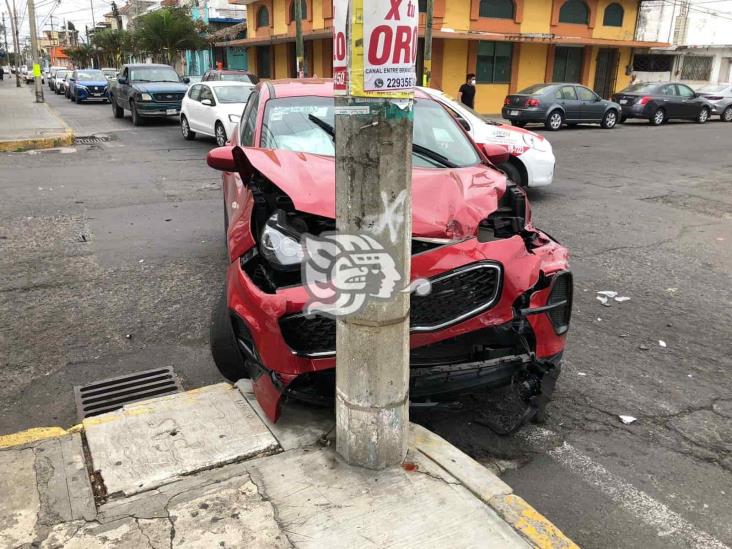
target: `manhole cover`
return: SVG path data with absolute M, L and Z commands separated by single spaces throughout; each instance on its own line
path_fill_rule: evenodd
M 95 136 L 78 136 L 74 138 L 74 144 L 79 145 L 88 145 L 102 143 L 110 141 L 110 138 L 107 136 Z
M 119 409 L 126 404 L 159 396 L 181 392 L 182 388 L 178 379 L 171 367 L 165 367 L 130 374 L 98 381 L 85 385 L 74 387 L 75 399 L 79 420 Z

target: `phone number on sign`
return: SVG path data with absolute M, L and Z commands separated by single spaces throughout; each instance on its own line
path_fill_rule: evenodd
M 415 78 L 411 77 L 405 77 L 401 78 L 386 78 L 386 89 L 392 89 L 407 88 L 414 87 L 415 83 Z

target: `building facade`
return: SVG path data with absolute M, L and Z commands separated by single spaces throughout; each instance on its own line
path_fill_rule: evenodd
M 467 73 L 477 74 L 476 110 L 485 113 L 499 112 L 506 95 L 538 82 L 553 81 L 576 81 L 587 85 L 606 97 L 630 83 L 633 48 L 668 45 L 667 42 L 635 40 L 639 0 L 434 0 L 432 86 L 455 96 Z M 231 41 L 221 45 L 248 47 L 249 68 L 264 78 L 295 77 L 295 30 L 293 0 L 228 0 L 247 4 L 249 14 L 248 36 L 245 40 Z M 330 77 L 332 73 L 332 39 L 333 9 L 329 0 L 301 0 L 303 4 L 303 26 L 307 75 Z M 425 2 L 420 0 L 420 35 L 424 34 Z M 421 39 L 416 68 L 421 72 L 423 39 Z

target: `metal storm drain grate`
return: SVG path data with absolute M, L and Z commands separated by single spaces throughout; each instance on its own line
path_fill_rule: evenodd
M 107 136 L 97 136 L 91 135 L 93 136 L 78 136 L 74 138 L 74 144 L 79 145 L 88 145 L 108 142 L 111 139 Z
M 75 398 L 78 416 L 80 420 L 85 418 L 120 409 L 126 404 L 155 397 L 181 392 L 182 388 L 178 379 L 171 367 L 165 367 L 97 381 L 86 385 L 74 387 Z

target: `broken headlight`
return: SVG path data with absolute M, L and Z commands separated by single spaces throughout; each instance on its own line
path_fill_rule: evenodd
M 289 217 L 287 213 L 282 210 L 277 210 L 266 222 L 261 234 L 259 249 L 261 254 L 274 269 L 284 271 L 292 271 L 299 270 L 304 257 L 304 253 L 300 239 L 302 234 L 307 228 L 303 221 L 296 218 Z

